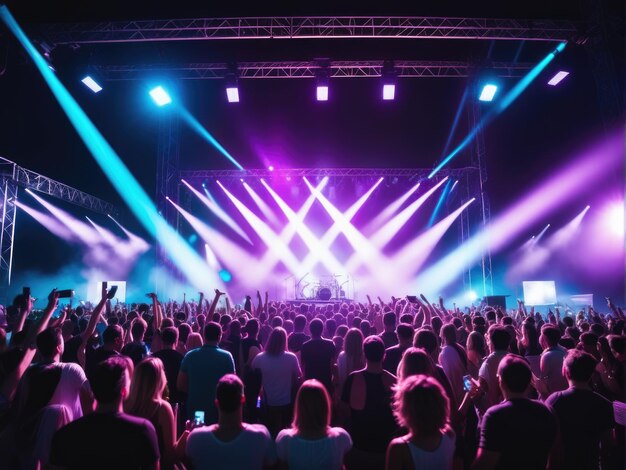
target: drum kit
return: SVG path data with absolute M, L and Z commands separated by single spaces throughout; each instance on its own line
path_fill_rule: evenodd
M 312 299 L 326 301 L 333 299 L 346 299 L 346 291 L 343 287 L 350 282 L 350 276 L 337 274 L 325 275 L 311 282 L 306 282 L 307 274 L 297 283 L 296 290 L 299 294 L 298 298 L 310 300 Z M 342 278 L 345 278 L 342 283 Z

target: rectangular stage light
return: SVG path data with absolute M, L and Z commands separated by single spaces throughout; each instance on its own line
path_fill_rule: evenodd
M 532 306 L 553 305 L 557 303 L 555 281 L 523 281 L 524 301 L 527 305 Z
M 326 85 L 318 85 L 316 89 L 316 93 L 317 101 L 328 101 L 329 87 Z
M 395 84 L 385 84 L 383 87 L 383 100 L 394 100 L 395 98 Z
M 155 103 L 159 106 L 163 106 L 171 103 L 172 102 L 171 98 L 164 88 L 160 86 L 156 86 L 158 87 L 153 88 L 149 93 Z
M 486 84 L 483 88 L 480 95 L 479 100 L 482 101 L 488 102 L 492 101 L 494 97 L 498 87 L 496 85 L 490 84 Z
M 548 85 L 555 86 L 558 84 L 565 78 L 569 75 L 569 72 L 565 71 L 560 71 L 557 73 L 549 80 Z
M 86 76 L 80 81 L 84 84 L 95 93 L 96 93 L 100 92 L 103 88 L 91 77 L 90 76 Z
M 228 102 L 233 103 L 238 103 L 239 101 L 239 95 L 238 88 L 236 87 L 227 87 L 226 90 Z

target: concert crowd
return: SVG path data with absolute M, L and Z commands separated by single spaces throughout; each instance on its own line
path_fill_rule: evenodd
M 35 311 L 30 293 L 19 294 L 0 314 L 0 467 L 10 469 L 359 469 L 624 469 L 626 404 L 626 344 L 624 311 L 609 300 L 602 312 L 589 307 L 576 311 L 563 306 L 542 314 L 518 301 L 516 310 L 482 304 L 463 308 L 423 296 L 334 303 L 273 301 L 259 292 L 240 306 L 232 306 L 227 296 L 218 290 L 207 300 L 201 292 L 196 300 L 162 301 L 153 293 L 141 304 L 112 304 L 105 286 L 97 303 L 60 307 L 58 291 L 50 292 L 45 309 Z

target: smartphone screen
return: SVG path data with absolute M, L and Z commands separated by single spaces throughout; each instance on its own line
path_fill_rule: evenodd
M 471 389 L 472 384 L 471 377 L 470 375 L 464 375 L 463 378 L 464 390 L 466 391 L 470 391 Z
M 194 424 L 197 426 L 202 426 L 204 425 L 204 421 L 205 415 L 204 411 L 195 411 L 194 418 Z

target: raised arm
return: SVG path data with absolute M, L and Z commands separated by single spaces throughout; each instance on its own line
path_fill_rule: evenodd
M 13 399 L 18 384 L 27 368 L 30 364 L 36 352 L 36 348 L 35 344 L 37 335 L 47 328 L 51 316 L 58 304 L 58 295 L 55 288 L 48 297 L 48 304 L 40 320 L 37 324 L 30 327 L 25 340 L 25 352 L 14 370 L 5 378 L 0 387 L 0 393 L 10 401 Z
M 103 285 L 101 293 L 101 300 L 94 309 L 92 313 L 87 327 L 80 337 L 82 337 L 82 341 L 77 352 L 79 363 L 85 369 L 85 351 L 88 340 L 94 334 L 96 326 L 105 308 L 107 301 L 107 289 Z
M 33 306 L 33 300 L 29 295 L 27 299 L 22 299 L 22 304 L 19 308 L 19 316 L 18 321 L 15 327 L 14 332 L 18 332 L 22 331 L 25 323 L 26 319 L 32 310 Z
M 195 313 L 196 317 L 202 313 L 202 305 L 204 297 L 204 293 L 203 292 L 199 292 L 199 300 L 196 308 L 196 312 Z
M 222 292 L 218 290 L 220 289 L 215 289 L 215 296 L 210 306 L 209 311 L 207 315 L 207 321 L 212 321 L 213 314 L 215 313 L 216 307 L 219 300 L 220 296 L 225 294 Z

